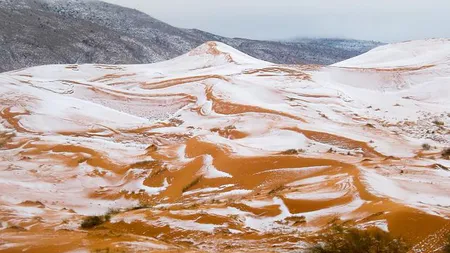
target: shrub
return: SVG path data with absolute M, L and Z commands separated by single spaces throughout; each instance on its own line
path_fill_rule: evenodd
M 202 178 L 203 177 L 199 176 L 187 185 L 183 187 L 182 191 L 183 193 L 187 191 L 197 184 L 199 183 L 199 182 Z
M 150 208 L 150 204 L 149 204 L 146 202 L 141 200 L 138 205 L 132 207 L 127 210 L 137 210 Z
M 110 215 L 105 215 L 101 216 L 88 216 L 84 218 L 81 224 L 81 228 L 86 229 L 88 229 L 93 228 L 106 222 L 109 221 L 110 217 Z
M 302 153 L 306 152 L 302 149 L 289 149 L 280 153 L 283 155 L 297 155 L 301 153 Z
M 332 231 L 324 235 L 324 239 L 322 243 L 312 247 L 306 252 L 313 253 L 404 253 L 408 252 L 409 248 L 403 239 L 394 237 L 388 233 L 377 228 L 370 228 L 366 230 L 362 230 L 354 228 L 348 228 L 340 226 L 334 226 Z
M 288 217 L 284 220 L 288 221 L 292 221 L 293 222 L 293 226 L 296 226 L 306 223 L 306 217 L 304 216 L 290 216 L 292 217 Z
M 233 125 L 231 125 L 224 128 L 226 130 L 236 130 L 236 127 Z
M 450 157 L 450 148 L 445 148 L 442 152 L 441 154 L 443 158 L 449 159 Z
M 431 146 L 430 145 L 425 143 L 426 144 L 422 144 L 422 149 L 425 150 L 430 150 L 431 148 Z
M 147 151 L 152 152 L 156 152 L 158 149 L 158 147 L 154 144 L 151 145 L 146 148 Z
M 280 185 L 274 188 L 270 191 L 269 192 L 269 193 L 267 194 L 272 195 L 278 192 L 283 190 L 284 188 L 284 186 L 282 185 Z
M 131 164 L 132 169 L 133 168 L 148 169 L 152 169 L 160 165 L 160 162 L 156 160 L 145 160 L 147 161 L 142 161 Z
M 2 132 L 0 132 L 0 148 L 1 148 L 7 144 L 10 140 L 16 136 L 14 133 Z
M 164 172 L 168 171 L 169 170 L 165 167 L 160 168 L 156 169 L 155 169 L 151 171 L 150 177 L 155 177 L 159 175 Z
M 443 121 L 435 120 L 432 122 L 437 126 L 444 126 L 445 124 Z
M 111 216 L 117 214 L 118 214 L 123 210 L 116 208 L 109 208 L 107 214 L 106 212 L 105 216 Z
M 106 222 L 110 221 L 110 220 L 112 216 L 122 212 L 122 209 L 110 208 L 104 215 L 96 216 L 88 216 L 84 218 L 81 224 L 81 228 L 86 229 L 88 229 L 93 228 Z
M 218 132 L 222 129 L 215 127 L 217 128 L 213 128 L 209 130 L 212 132 Z
M 450 253 L 450 234 L 447 235 L 447 240 L 445 245 L 443 249 L 443 253 Z

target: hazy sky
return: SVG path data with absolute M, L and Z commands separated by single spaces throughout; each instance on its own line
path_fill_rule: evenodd
M 187 28 L 196 28 L 217 34 L 232 37 L 242 37 L 256 39 L 287 39 L 295 37 L 338 37 L 375 40 L 390 42 L 414 39 L 441 37 L 450 38 L 450 0 L 105 0 L 109 2 L 119 4 L 140 10 L 156 18 L 175 26 Z

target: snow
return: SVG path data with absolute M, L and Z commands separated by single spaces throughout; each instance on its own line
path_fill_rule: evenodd
M 114 243 L 117 245 L 124 245 L 136 250 L 141 250 L 156 249 L 165 250 L 169 249 L 169 247 L 165 245 L 157 243 L 158 242 L 144 241 L 138 241 L 136 242 L 124 242 Z
M 271 200 L 243 200 L 242 203 L 244 203 L 244 204 L 254 208 L 259 208 L 267 206 L 273 205 L 273 201 Z
M 393 68 L 398 67 L 421 66 L 431 64 L 438 64 L 448 62 L 448 57 L 450 54 L 450 46 L 449 39 L 430 39 L 426 40 L 418 40 L 393 44 L 390 44 L 378 47 L 360 56 L 334 64 L 333 66 L 344 67 L 371 68 Z
M 129 192 L 139 192 L 143 190 L 144 191 L 148 194 L 151 195 L 157 195 L 161 192 L 167 189 L 169 186 L 167 179 L 165 179 L 162 186 L 160 187 L 149 187 L 144 185 L 143 183 L 145 180 L 145 178 L 140 178 L 142 179 L 132 181 L 122 186 L 121 189 L 126 191 Z
M 307 221 L 317 219 L 321 217 L 324 217 L 333 215 L 334 217 L 338 216 L 342 220 L 350 220 L 355 218 L 355 216 L 352 212 L 356 210 L 362 206 L 365 202 L 359 198 L 355 198 L 352 202 L 342 205 L 336 206 L 334 206 L 316 211 L 307 212 L 302 214 L 306 219 Z
M 292 131 L 282 130 L 271 130 L 270 132 L 256 136 L 250 136 L 247 138 L 236 140 L 235 143 L 248 147 L 258 149 L 275 152 L 280 152 L 285 151 L 291 149 L 307 149 L 308 139 L 303 135 Z
M 313 193 L 308 193 L 294 192 L 286 194 L 285 195 L 286 198 L 300 200 L 325 200 L 336 199 L 342 197 L 346 195 L 346 192 L 334 192 L 332 188 L 328 191 L 325 190 L 327 189 L 322 189 L 321 191 Z
M 248 215 L 249 213 L 241 211 L 241 210 L 236 208 L 230 207 L 226 207 L 228 208 L 221 208 L 223 209 L 217 208 L 213 208 L 205 210 L 206 213 L 216 215 L 222 216 L 237 215 Z
M 201 170 L 203 172 L 203 176 L 206 178 L 232 178 L 232 175 L 229 174 L 225 172 L 221 171 L 214 167 L 213 162 L 213 157 L 210 155 L 205 155 L 203 161 L 204 164 Z
M 227 192 L 223 192 L 216 195 L 215 196 L 215 197 L 220 199 L 220 198 L 236 196 L 240 195 L 244 195 L 249 194 L 253 191 L 249 190 L 235 189 L 237 190 L 232 190 Z
M 440 213 L 439 209 L 440 205 L 446 207 L 450 206 L 450 197 L 447 192 L 438 189 L 441 188 L 445 188 L 450 186 L 447 181 L 441 182 L 442 185 L 435 187 L 429 187 L 429 184 L 433 183 L 432 181 L 426 182 L 428 178 L 417 178 L 416 181 L 414 176 L 412 179 L 408 178 L 403 178 L 400 180 L 395 180 L 395 178 L 384 176 L 372 170 L 364 170 L 363 173 L 365 181 L 374 193 L 382 196 L 386 196 L 398 202 L 404 203 L 408 205 L 420 208 L 432 214 Z M 442 179 L 435 176 L 434 180 L 440 180 Z
M 370 227 L 376 227 L 386 232 L 389 232 L 388 225 L 386 221 L 384 220 L 375 220 L 377 221 L 365 222 L 367 223 L 357 225 L 356 227 L 360 229 L 364 229 Z
M 205 188 L 194 190 L 188 191 L 183 193 L 183 196 L 191 195 L 201 193 L 210 193 L 224 190 L 225 189 L 234 186 L 233 184 L 229 184 L 227 185 L 223 185 L 220 187 L 213 187 Z
M 19 247 L 25 244 L 21 243 L 3 243 L 1 244 L 0 245 L 0 250 L 7 250 L 12 248 Z
M 288 186 L 297 186 L 313 184 L 321 183 L 327 180 L 337 178 L 344 176 L 346 176 L 346 174 L 337 174 L 335 175 L 325 175 L 321 176 L 311 177 L 293 182 L 287 185 Z
M 321 171 L 331 167 L 329 166 L 314 166 L 310 167 L 292 168 L 282 168 L 278 169 L 268 170 L 261 172 L 256 173 L 258 174 L 269 173 L 278 172 L 276 173 L 283 172 L 292 172 L 296 173 L 303 174 L 320 171 Z
M 287 207 L 284 203 L 282 199 L 278 198 L 274 198 L 273 200 L 273 204 L 275 205 L 279 205 L 279 206 L 281 213 L 278 215 L 274 217 L 261 218 L 257 217 L 248 217 L 250 216 L 245 217 L 245 226 L 256 230 L 262 232 L 268 232 L 278 225 L 274 222 L 279 221 L 281 221 L 288 217 L 292 215 Z
M 163 217 L 158 220 L 158 224 L 159 223 L 163 225 L 168 225 L 172 228 L 176 228 L 184 230 L 197 231 L 201 231 L 209 233 L 213 233 L 216 228 L 223 228 L 226 226 L 220 225 L 208 224 L 202 223 L 198 223 L 194 221 L 184 220 L 179 220 Z

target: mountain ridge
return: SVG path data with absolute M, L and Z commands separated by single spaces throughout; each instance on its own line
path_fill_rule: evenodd
M 216 35 L 196 29 L 185 29 L 177 28 L 156 19 L 140 11 L 95 0 L 86 1 L 76 0 L 0 0 L 0 20 L 4 25 L 0 27 L 0 59 L 2 63 L 0 71 L 4 71 L 39 65 L 52 64 L 94 63 L 115 64 L 128 64 L 151 63 L 170 59 L 185 53 L 207 41 L 218 41 L 222 42 L 259 59 L 277 63 L 291 64 L 295 63 L 328 65 L 360 54 L 367 51 L 367 47 L 357 48 L 335 48 L 322 40 L 298 42 L 261 41 L 237 38 L 228 38 Z

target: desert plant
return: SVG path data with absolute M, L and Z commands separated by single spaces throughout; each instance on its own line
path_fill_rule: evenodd
M 106 214 L 104 215 L 107 216 L 111 216 L 117 214 L 119 214 L 122 210 L 118 208 L 109 208 Z
M 306 219 L 305 216 L 290 216 L 292 217 L 288 217 L 284 220 L 293 222 L 293 226 L 296 226 L 306 223 Z
M 138 205 L 132 207 L 127 210 L 137 210 L 150 208 L 150 204 L 149 204 L 146 202 L 142 200 L 140 200 Z
M 152 169 L 158 166 L 160 166 L 160 162 L 156 160 L 147 160 L 145 161 L 141 161 L 131 164 L 132 169 L 133 168 L 148 169 Z
M 355 228 L 349 228 L 341 226 L 334 226 L 330 232 L 324 235 L 323 242 L 310 248 L 307 252 L 312 253 L 406 253 L 409 249 L 409 248 L 403 239 L 394 237 L 389 233 L 377 228 L 370 228 L 366 230 L 362 230 Z
M 445 124 L 443 121 L 435 120 L 432 122 L 437 126 L 444 126 Z
M 450 157 L 450 148 L 445 148 L 442 152 L 441 154 L 443 158 L 449 159 Z
M 222 129 L 215 127 L 217 128 L 211 128 L 210 131 L 213 132 L 218 132 Z
M 282 152 L 282 154 L 287 155 L 293 155 L 298 154 L 298 151 L 295 149 L 289 149 L 287 150 Z
M 234 125 L 230 125 L 226 127 L 225 126 L 224 130 L 236 130 L 236 127 Z
M 422 149 L 425 150 L 430 150 L 431 148 L 432 147 L 428 144 L 424 143 L 423 145 L 422 143 Z
M 445 244 L 443 249 L 443 253 L 450 253 L 450 234 L 448 234 L 447 237 L 446 244 Z
M 151 171 L 150 177 L 155 177 L 159 175 L 164 172 L 168 171 L 169 170 L 165 167 L 160 167 L 162 168 L 155 169 Z
M 156 152 L 158 149 L 158 147 L 154 144 L 151 145 L 146 148 L 147 151 L 152 152 Z
M 289 149 L 287 150 L 286 150 L 280 153 L 283 155 L 297 155 L 301 153 L 303 153 L 306 151 L 302 149 Z
M 88 216 L 84 218 L 81 224 L 81 228 L 86 229 L 88 229 L 93 228 L 106 222 L 109 221 L 110 217 L 110 215 L 104 215 L 100 216 Z
M 277 186 L 270 191 L 269 192 L 269 193 L 267 194 L 272 195 L 278 192 L 283 190 L 284 188 L 284 186 L 283 185 L 279 185 Z
M 197 184 L 199 183 L 202 178 L 201 176 L 200 176 L 196 178 L 191 182 L 187 185 L 183 187 L 182 191 L 183 193 L 187 191 Z
M 86 229 L 88 229 L 93 228 L 106 222 L 110 221 L 110 220 L 112 216 L 121 212 L 122 212 L 122 209 L 112 208 L 110 208 L 104 215 L 88 216 L 84 218 L 81 224 L 81 228 Z
M 10 140 L 16 136 L 14 133 L 2 132 L 0 130 L 0 148 L 1 148 L 7 144 Z

